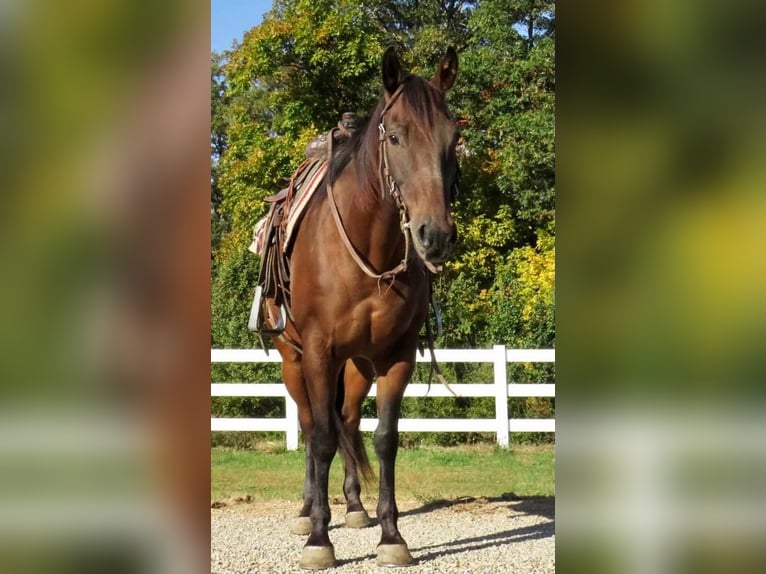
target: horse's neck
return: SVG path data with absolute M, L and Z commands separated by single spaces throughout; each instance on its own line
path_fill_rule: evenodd
M 399 263 L 403 257 L 405 241 L 399 223 L 399 212 L 390 196 L 361 197 L 362 190 L 358 189 L 356 176 L 357 164 L 352 160 L 333 187 L 340 214 L 350 240 L 360 255 L 367 259 L 380 272 L 390 269 Z

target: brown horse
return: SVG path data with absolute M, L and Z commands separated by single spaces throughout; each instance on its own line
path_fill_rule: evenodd
M 419 333 L 426 319 L 430 292 L 429 276 L 449 255 L 458 235 L 450 213 L 450 194 L 457 180 L 456 125 L 445 104 L 445 93 L 453 84 L 457 74 L 457 53 L 450 47 L 431 81 L 415 76 L 403 77 L 394 49 L 387 50 L 382 61 L 383 96 L 367 124 L 333 154 L 324 186 L 315 194 L 298 229 L 290 259 L 291 277 L 291 316 L 284 333 L 273 340 L 283 359 L 283 379 L 290 395 L 296 402 L 306 446 L 306 471 L 302 509 L 292 528 L 295 533 L 309 534 L 300 563 L 303 568 L 327 568 L 336 564 L 329 536 L 328 472 L 336 451 L 340 449 L 346 465 L 344 491 L 347 501 L 346 526 L 363 527 L 371 522 L 361 502 L 359 474 L 372 475 L 359 430 L 361 406 L 374 378 L 378 378 L 377 407 L 379 423 L 374 434 L 374 447 L 379 460 L 379 500 L 376 512 L 383 532 L 377 550 L 377 564 L 400 566 L 414 561 L 397 527 L 398 512 L 395 500 L 394 466 L 398 448 L 398 422 L 402 397 L 414 367 Z M 274 316 L 274 300 L 266 300 L 270 313 Z

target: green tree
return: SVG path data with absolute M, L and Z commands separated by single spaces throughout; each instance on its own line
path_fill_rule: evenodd
M 457 325 L 466 342 L 488 344 L 487 319 L 493 315 L 494 300 L 489 297 L 489 290 L 496 281 L 497 269 L 514 249 L 535 245 L 538 230 L 545 230 L 553 236 L 555 175 L 554 168 L 554 20 L 553 3 L 512 0 L 481 0 L 471 13 L 468 23 L 471 35 L 469 44 L 460 56 L 460 77 L 451 100 L 452 106 L 462 125 L 463 143 L 461 162 L 463 172 L 462 193 L 454 210 L 460 233 L 459 247 L 449 266 L 439 294 L 445 305 L 445 318 L 450 326 Z M 466 287 L 455 291 L 453 284 Z
M 555 326 L 554 316 L 555 256 L 554 238 L 546 232 L 541 231 L 536 245 L 517 248 L 498 266 L 495 280 L 487 295 L 489 303 L 493 311 L 487 322 L 487 335 L 490 341 L 501 343 L 513 348 L 525 347 L 548 348 L 554 346 Z
M 446 46 L 452 45 L 459 53 L 470 45 L 470 33 L 468 22 L 476 3 L 471 0 L 374 0 L 366 5 L 389 45 L 399 48 L 402 60 L 406 67 L 416 73 L 427 75 L 433 73 L 432 65 L 436 63 L 443 54 Z
M 222 66 L 225 54 L 213 53 L 211 57 L 211 251 L 214 266 L 217 260 L 214 255 L 227 228 L 225 219 L 219 212 L 219 207 L 223 198 L 223 194 L 219 182 L 219 162 L 227 148 L 226 144 L 228 124 L 226 115 L 229 103 L 229 98 L 226 93 L 226 81 Z

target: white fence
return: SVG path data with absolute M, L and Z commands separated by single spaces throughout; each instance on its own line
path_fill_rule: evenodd
M 449 384 L 459 397 L 495 397 L 495 419 L 399 419 L 399 431 L 407 432 L 495 432 L 499 446 L 508 447 L 511 432 L 555 432 L 555 419 L 509 419 L 507 398 L 512 397 L 555 397 L 555 384 L 507 384 L 507 363 L 550 363 L 555 361 L 554 349 L 530 350 L 507 349 L 499 344 L 490 349 L 436 349 L 436 360 L 441 363 L 492 363 L 494 367 L 494 384 Z M 286 401 L 286 417 L 282 419 L 276 418 L 211 418 L 211 431 L 280 431 L 286 433 L 287 448 L 292 451 L 298 448 L 299 425 L 296 405 L 287 393 L 283 383 L 213 383 L 211 395 L 215 397 L 249 396 L 266 397 L 284 397 Z M 281 358 L 275 350 L 268 355 L 262 350 L 211 349 L 211 363 L 246 363 L 281 362 Z M 451 397 L 447 389 L 435 380 L 428 391 L 428 384 L 409 384 L 404 397 Z M 377 425 L 377 419 L 361 419 L 361 431 L 373 431 Z M 417 356 L 417 362 L 430 362 L 430 355 Z M 369 396 L 376 396 L 377 385 L 373 384 Z

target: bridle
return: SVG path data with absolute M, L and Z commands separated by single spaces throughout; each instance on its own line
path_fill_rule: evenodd
M 399 225 L 405 241 L 405 252 L 402 261 L 395 267 L 382 273 L 376 273 L 361 257 L 351 242 L 343 225 L 334 195 L 331 183 L 328 183 L 327 190 L 331 211 L 342 240 L 347 250 L 360 269 L 368 276 L 380 282 L 385 281 L 393 282 L 398 274 L 407 270 L 412 242 L 410 220 L 408 210 L 399 186 L 391 174 L 389 167 L 387 137 L 384 121 L 385 116 L 402 93 L 406 82 L 406 78 L 398 87 L 384 107 L 381 113 L 378 127 L 379 137 L 379 172 L 381 192 L 384 198 L 386 189 L 394 201 L 399 213 Z M 435 274 L 441 271 L 441 266 L 436 266 L 423 259 L 423 263 L 430 272 Z M 328 157 L 331 157 L 332 151 L 331 147 L 333 138 L 328 136 Z

